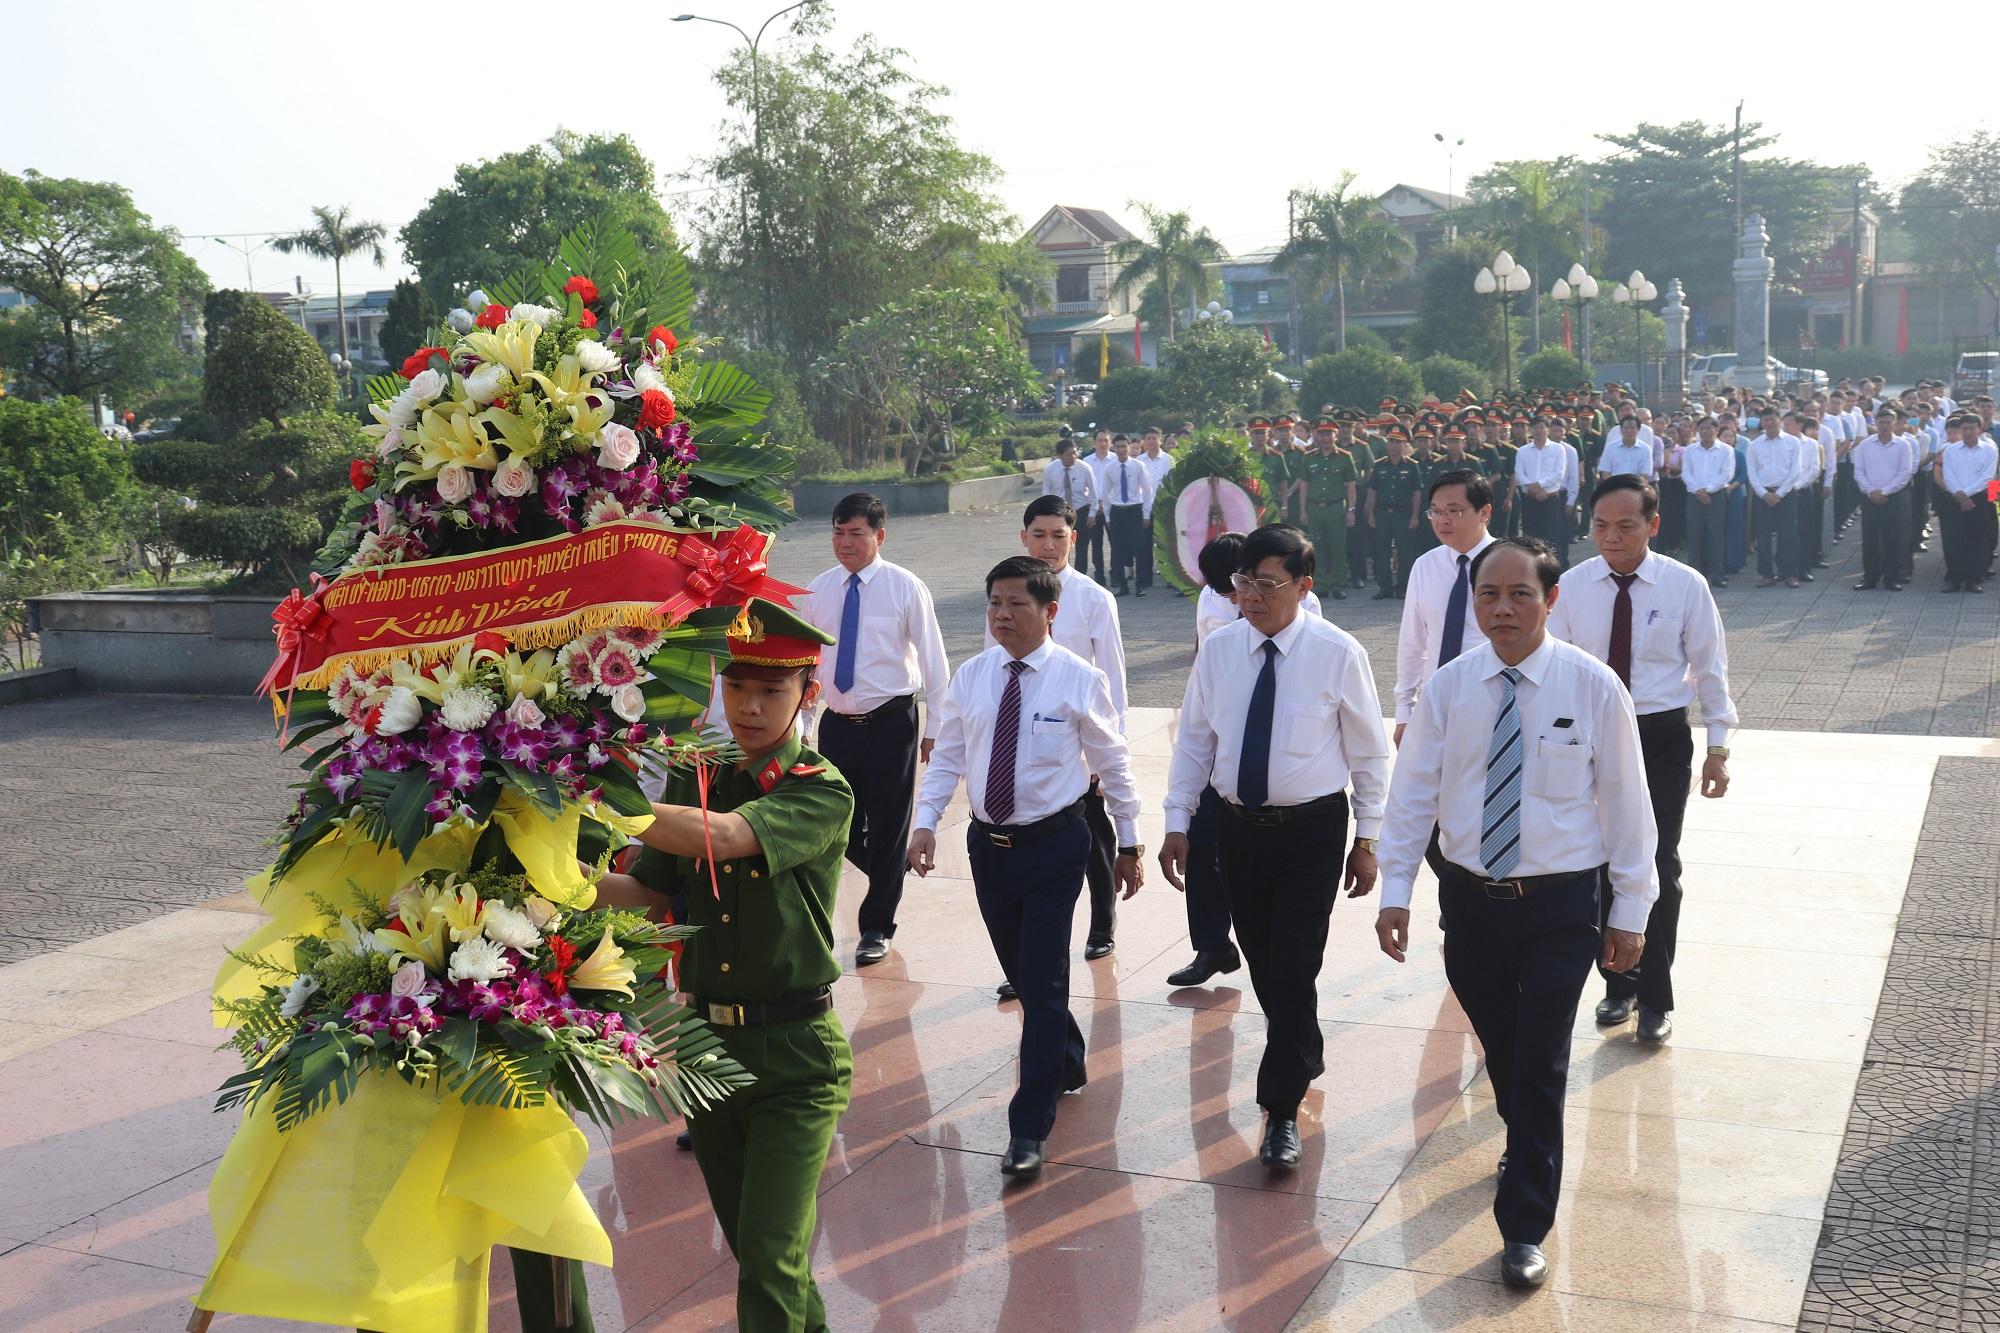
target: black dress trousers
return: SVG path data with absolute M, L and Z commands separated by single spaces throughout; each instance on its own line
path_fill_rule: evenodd
M 1324 1070 L 1323 1035 L 1318 1022 L 1316 982 L 1322 964 L 1330 913 L 1339 890 L 1345 861 L 1348 805 L 1344 792 L 1311 814 L 1282 824 L 1259 825 L 1226 807 L 1219 818 L 1219 856 L 1222 880 L 1240 951 L 1267 1021 L 1267 1040 L 1257 1080 L 1257 1103 L 1275 1117 L 1293 1119 L 1312 1080 Z
M 1084 799 L 1084 819 L 1090 835 L 1090 846 L 1085 868 L 1090 907 L 1090 921 L 1086 944 L 1111 943 L 1115 941 L 1116 913 L 1118 897 L 1115 873 L 1117 846 L 1116 835 L 1100 787 L 1093 781 Z
M 1452 867 L 1440 886 L 1446 978 L 1482 1044 L 1498 1110 L 1506 1126 L 1507 1167 L 1498 1184 L 1493 1212 L 1504 1241 L 1540 1244 L 1552 1228 L 1560 1189 L 1563 1154 L 1563 1114 L 1573 1025 L 1582 989 L 1600 952 L 1599 905 L 1600 867 L 1579 872 L 1569 881 L 1517 899 L 1490 899 L 1469 874 Z
M 1618 998 L 1635 997 L 1642 1006 L 1660 1013 L 1671 1013 L 1675 1005 L 1671 978 L 1682 899 L 1680 843 L 1693 771 L 1694 744 L 1684 708 L 1638 718 L 1643 762 L 1658 836 L 1655 864 L 1660 891 L 1645 928 L 1645 947 L 1639 967 L 1624 973 L 1604 972 L 1608 995 Z M 1607 918 L 1612 899 L 1607 883 L 1602 894 L 1604 914 Z
M 1186 909 L 1191 943 L 1197 952 L 1225 953 L 1232 950 L 1229 910 L 1221 878 L 1218 849 L 1219 821 L 1223 818 L 1222 803 L 1212 787 L 1205 787 L 1188 829 L 1188 863 L 1184 876 Z
M 907 866 L 907 846 L 914 805 L 919 744 L 918 707 L 915 696 L 905 696 L 855 718 L 828 710 L 819 723 L 818 750 L 847 780 L 855 798 L 845 858 L 868 877 L 869 886 L 858 913 L 858 928 L 893 937 Z

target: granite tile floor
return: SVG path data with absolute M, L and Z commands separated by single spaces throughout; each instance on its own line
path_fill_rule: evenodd
M 1939 757 L 2000 755 L 1995 741 L 1753 731 L 1738 736 L 1733 795 L 1690 807 L 1678 1032 L 1666 1049 L 1639 1048 L 1628 1027 L 1601 1033 L 1582 1012 L 1574 1036 L 1565 1196 L 1547 1288 L 1525 1296 L 1499 1287 L 1490 1203 L 1498 1131 L 1475 1040 L 1444 984 L 1432 917 L 1402 968 L 1375 952 L 1370 902 L 1340 902 L 1319 990 L 1330 1065 L 1305 1107 L 1302 1169 L 1271 1178 L 1254 1163 L 1260 1117 L 1251 1100 L 1263 1026 L 1242 972 L 1209 989 L 1171 991 L 1163 977 L 1188 955 L 1181 902 L 1157 875 L 1121 912 L 1118 953 L 1095 964 L 1073 963 L 1073 1009 L 1091 1044 L 1089 1087 L 1065 1102 L 1040 1182 L 1010 1186 L 997 1172 L 1019 1015 L 990 994 L 997 976 L 960 859 L 908 891 L 901 932 L 887 962 L 839 981 L 838 1009 L 856 1047 L 854 1097 L 825 1171 L 813 1261 L 836 1329 L 1771 1330 L 1798 1322 Z M 221 949 L 257 919 L 219 870 L 214 900 L 0 967 L 0 1328 L 48 1333 L 178 1330 L 211 1255 L 204 1191 L 232 1124 L 209 1109 L 234 1057 L 215 1049 L 202 998 Z M 617 1267 L 591 1276 L 599 1329 L 701 1330 L 731 1327 L 734 1274 L 690 1157 L 675 1150 L 669 1125 L 597 1134 L 582 1184 L 614 1238 Z M 1156 845 L 1171 711 L 1138 709 L 1132 727 L 1146 773 L 1145 840 Z M 493 1281 L 493 1328 L 516 1327 L 504 1263 Z M 856 940 L 850 896 L 839 926 L 844 957 Z M 269 1321 L 222 1317 L 216 1329 L 278 1328 Z

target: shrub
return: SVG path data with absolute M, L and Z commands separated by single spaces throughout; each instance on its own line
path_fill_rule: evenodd
M 1589 370 L 1576 355 L 1560 347 L 1547 347 L 1521 362 L 1518 377 L 1521 387 L 1528 390 L 1543 389 L 1567 390 L 1590 378 Z
M 1443 354 L 1438 354 L 1423 359 L 1415 365 L 1425 390 L 1443 400 L 1450 400 L 1467 390 L 1482 401 L 1490 397 L 1492 386 L 1491 377 L 1481 368 L 1469 362 Z
M 279 427 L 287 415 L 332 406 L 337 388 L 328 359 L 311 336 L 262 301 L 253 298 L 229 311 L 205 365 L 204 408 L 233 431 L 260 420 Z
M 1203 424 L 1215 423 L 1264 399 L 1270 372 L 1280 358 L 1255 330 L 1213 323 L 1196 323 L 1163 348 L 1163 388 L 1156 409 Z
M 1346 344 L 1349 349 L 1360 347 L 1370 347 L 1385 351 L 1391 350 L 1389 342 L 1385 336 L 1372 328 L 1350 324 L 1346 331 Z M 1331 331 L 1320 337 L 1317 349 L 1318 355 L 1334 355 L 1340 351 L 1338 331 Z
M 1383 396 L 1411 400 L 1424 393 L 1424 383 L 1416 367 L 1384 351 L 1371 347 L 1351 347 L 1345 352 L 1315 358 L 1306 365 L 1299 400 L 1316 408 L 1329 403 L 1341 407 L 1373 407 Z
M 1161 373 L 1148 367 L 1129 366 L 1112 371 L 1100 384 L 1093 405 L 1099 419 L 1142 425 L 1144 419 L 1157 412 L 1161 404 Z

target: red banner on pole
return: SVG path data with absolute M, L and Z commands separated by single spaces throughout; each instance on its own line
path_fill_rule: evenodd
M 1899 308 L 1896 353 L 1899 357 L 1907 354 L 1909 342 L 1908 307 L 1909 290 L 1907 286 L 1901 289 Z
M 1573 351 L 1571 321 L 1569 310 L 1565 309 L 1562 313 L 1562 321 L 1561 325 L 1563 346 L 1566 351 Z

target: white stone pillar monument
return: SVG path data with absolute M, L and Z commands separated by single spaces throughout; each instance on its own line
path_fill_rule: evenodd
M 1676 278 L 1669 281 L 1666 304 L 1661 313 L 1665 326 L 1665 363 L 1663 369 L 1663 396 L 1669 408 L 1683 407 L 1687 400 L 1687 334 L 1689 314 L 1680 280 Z
M 1775 378 L 1768 365 L 1770 291 L 1776 264 L 1768 255 L 1769 238 L 1761 214 L 1753 212 L 1745 216 L 1738 255 L 1732 266 L 1735 289 L 1735 337 L 1737 361 L 1733 376 L 1736 386 L 1769 395 L 1775 388 Z

